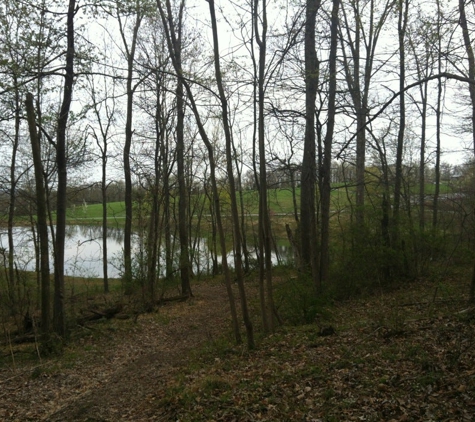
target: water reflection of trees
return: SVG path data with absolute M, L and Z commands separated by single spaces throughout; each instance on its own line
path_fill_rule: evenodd
M 102 239 L 102 226 L 75 225 L 71 225 L 67 227 L 67 237 L 71 238 L 78 235 L 84 238 L 95 239 Z M 107 232 L 107 239 L 110 239 L 118 243 L 122 243 L 124 238 L 124 232 L 122 228 L 116 227 L 108 227 Z
M 68 272 L 72 271 L 76 274 L 92 274 L 102 276 L 102 256 L 100 252 L 102 245 L 102 226 L 70 225 L 67 228 L 67 241 L 70 251 L 66 259 L 66 266 L 70 267 Z M 34 269 L 34 248 L 31 228 L 19 227 L 14 230 L 14 234 L 17 254 L 16 259 L 18 268 Z M 213 252 L 206 238 L 190 239 L 193 246 L 191 257 L 194 275 L 208 275 L 213 273 Z M 120 266 L 116 262 L 121 259 L 116 251 L 122 248 L 124 236 L 123 228 L 111 227 L 107 232 L 108 249 L 113 252 L 109 258 L 111 277 L 120 277 Z M 290 262 L 292 257 L 292 250 L 290 246 L 283 244 L 279 244 L 274 247 L 272 255 L 273 264 L 286 264 Z M 137 232 L 133 237 L 133 242 L 137 261 L 145 262 L 144 258 L 145 248 L 143 247 L 146 239 L 141 238 Z M 163 247 L 164 242 L 158 242 L 162 246 L 159 250 L 159 261 L 157 265 L 157 273 L 163 278 L 165 270 L 165 258 L 166 253 Z M 179 261 L 177 250 L 178 239 L 173 239 L 172 244 L 173 267 L 178 269 Z M 2 233 L 0 233 L 0 248 L 5 248 L 6 244 Z M 232 250 L 228 255 L 228 262 L 230 266 L 234 265 Z M 258 259 L 257 253 L 251 254 L 251 258 L 255 263 Z M 97 245 L 98 251 L 93 252 Z M 90 246 L 94 244 L 94 249 Z

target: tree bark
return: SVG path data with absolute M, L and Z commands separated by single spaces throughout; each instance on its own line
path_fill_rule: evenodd
M 338 14 L 340 0 L 333 0 L 333 5 L 331 17 L 331 37 L 329 59 L 329 75 L 328 110 L 327 127 L 324 142 L 324 152 L 323 165 L 321 169 L 322 188 L 321 195 L 321 211 L 322 215 L 321 228 L 321 244 L 320 267 L 320 274 L 319 281 L 320 287 L 328 281 L 330 261 L 329 254 L 330 216 L 331 190 L 331 163 L 332 143 L 334 132 L 336 109 L 336 90 L 337 86 L 336 75 L 337 51 L 338 41 L 338 27 L 339 23 Z
M 470 36 L 465 9 L 465 0 L 459 0 L 459 16 L 460 14 L 459 24 L 461 28 L 464 42 L 465 50 L 467 55 L 468 67 L 468 77 L 471 81 L 475 81 L 475 55 L 473 49 L 472 42 L 473 42 L 470 38 Z M 469 92 L 472 105 L 471 115 L 472 131 L 472 145 L 474 156 L 475 154 L 475 85 L 473 82 L 469 84 Z
M 124 237 L 124 273 L 123 278 L 126 294 L 131 294 L 133 278 L 132 269 L 132 240 L 133 204 L 132 181 L 132 174 L 130 162 L 130 153 L 133 135 L 133 131 L 132 127 L 133 121 L 133 98 L 136 88 L 133 84 L 133 78 L 135 55 L 139 29 L 143 18 L 143 14 L 139 1 L 136 1 L 136 13 L 132 36 L 131 44 L 129 48 L 125 35 L 125 29 L 119 17 L 120 33 L 123 43 L 127 60 L 126 93 L 126 114 L 125 137 L 123 156 L 124 172 L 125 194 L 125 214 Z
M 75 35 L 74 30 L 75 0 L 69 0 L 69 5 L 67 15 L 67 44 L 65 74 L 62 103 L 58 120 L 56 146 L 57 151 L 56 160 L 58 175 L 57 200 L 56 223 L 55 274 L 55 283 L 53 315 L 53 324 L 56 334 L 63 338 L 66 332 L 64 302 L 64 258 L 66 219 L 67 199 L 67 170 L 66 147 L 66 133 L 70 107 L 71 106 L 74 77 Z
M 435 188 L 433 202 L 432 229 L 436 230 L 438 223 L 439 200 L 440 190 L 440 176 L 441 154 L 441 135 L 442 127 L 441 129 L 442 119 L 442 94 L 443 88 L 441 78 L 438 81 L 436 114 L 436 146 L 435 169 Z M 437 3 L 437 27 L 438 56 L 437 58 L 438 72 L 440 75 L 442 68 L 442 61 L 440 24 L 441 18 L 440 1 L 438 0 Z M 469 84 L 469 91 L 473 85 Z
M 365 191 L 365 173 L 367 134 L 366 130 L 369 108 L 369 96 L 377 43 L 385 22 L 393 6 L 392 0 L 383 5 L 381 14 L 376 22 L 375 13 L 376 9 L 375 0 L 365 3 L 364 10 L 369 7 L 368 28 L 364 29 L 359 0 L 350 3 L 353 10 L 354 26 L 350 23 L 346 14 L 345 8 L 342 8 L 346 29 L 346 35 L 341 37 L 345 74 L 349 91 L 353 104 L 356 116 L 356 222 L 358 227 L 362 227 L 364 223 Z M 348 44 L 351 53 L 352 67 L 345 53 L 345 45 Z M 361 46 L 362 42 L 364 46 L 362 58 Z M 365 65 L 360 65 L 363 60 Z
M 185 109 L 184 94 L 182 78 L 177 78 L 176 96 L 177 118 L 177 142 L 176 146 L 177 164 L 178 188 L 179 192 L 178 205 L 178 219 L 180 246 L 180 264 L 181 292 L 184 297 L 188 297 L 192 296 L 190 280 L 191 276 L 191 270 L 189 254 L 188 217 L 187 218 L 188 204 L 184 158 L 185 154 L 184 133 L 184 119 Z M 182 36 L 182 23 L 185 0 L 180 2 L 180 9 L 177 23 L 175 29 L 174 48 L 177 71 L 180 76 L 182 73 L 182 44 L 181 40 Z M 168 12 L 171 16 L 171 7 Z
M 226 165 L 228 176 L 230 190 L 231 208 L 231 212 L 233 224 L 234 246 L 235 255 L 234 260 L 238 286 L 241 300 L 241 310 L 246 329 L 248 349 L 253 349 L 255 345 L 254 341 L 253 328 L 249 313 L 244 285 L 244 278 L 242 258 L 242 246 L 240 224 L 235 183 L 233 172 L 232 143 L 231 132 L 229 122 L 229 115 L 227 99 L 224 90 L 220 65 L 217 24 L 216 20 L 214 4 L 214 0 L 209 0 L 209 5 L 213 36 L 215 75 L 219 93 L 219 99 L 221 104 L 223 125 L 226 141 Z M 223 231 L 221 236 L 223 248 L 224 233 Z M 219 204 L 217 204 L 217 217 L 219 210 Z M 214 195 L 218 195 L 217 187 Z M 203 130 L 201 136 L 205 135 Z
M 171 58 L 178 78 L 182 79 L 183 86 L 186 90 L 187 94 L 199 131 L 201 137 L 206 146 L 209 158 L 214 207 L 220 240 L 222 263 L 223 269 L 225 276 L 225 283 L 230 305 L 232 319 L 233 329 L 237 343 L 241 343 L 241 339 L 234 297 L 231 284 L 231 277 L 227 261 L 226 247 L 224 229 L 222 224 L 220 200 L 215 173 L 216 165 L 214 157 L 214 150 L 201 121 L 200 115 L 189 85 L 183 78 L 176 60 L 173 41 L 175 37 L 173 20 L 170 11 L 170 5 L 169 0 L 166 1 L 169 16 L 167 17 L 160 1 L 157 0 L 157 6 L 159 10 L 164 29 Z M 241 306 L 248 337 L 248 348 L 254 348 L 254 343 L 252 327 L 249 317 L 243 280 L 238 278 L 238 283 L 240 292 Z M 214 5 L 210 4 L 210 10 L 212 6 L 214 11 Z
M 102 248 L 103 270 L 103 284 L 105 293 L 109 293 L 108 262 L 108 252 L 107 245 L 108 229 L 107 206 L 107 187 L 108 189 L 107 178 L 108 148 L 108 142 L 109 132 L 114 118 L 115 110 L 115 103 L 111 111 L 108 106 L 107 99 L 104 102 L 104 106 L 106 113 L 106 121 L 104 125 L 101 115 L 101 107 L 99 104 L 96 91 L 94 84 L 94 80 L 90 80 L 91 90 L 91 97 L 93 109 L 100 129 L 100 139 L 95 130 L 92 131 L 93 136 L 100 151 L 101 171 L 101 183 L 100 187 L 101 193 L 102 215 Z
M 267 19 L 266 0 L 262 1 L 262 33 L 259 35 L 258 18 L 258 9 L 259 1 L 255 0 L 253 13 L 254 27 L 254 31 L 259 50 L 258 73 L 258 123 L 259 167 L 259 249 L 260 253 L 259 268 L 260 286 L 264 287 L 265 295 L 261 294 L 261 298 L 265 299 L 261 304 L 262 309 L 264 330 L 268 332 L 273 332 L 275 328 L 275 313 L 272 286 L 271 235 L 271 228 L 268 204 L 267 181 L 267 164 L 265 146 L 264 108 L 265 94 L 264 89 L 267 46 Z
M 302 163 L 301 180 L 300 232 L 301 242 L 301 270 L 311 275 L 317 286 L 317 238 L 315 197 L 316 183 L 316 159 L 315 106 L 319 75 L 319 63 L 315 48 L 315 37 L 316 15 L 320 7 L 320 0 L 306 0 L 305 46 L 305 128 L 304 147 Z
M 395 172 L 394 202 L 393 217 L 393 246 L 398 248 L 398 244 L 400 228 L 400 210 L 402 183 L 402 165 L 405 130 L 406 122 L 405 99 L 405 69 L 406 65 L 405 60 L 405 39 L 408 16 L 409 0 L 399 0 L 398 7 L 398 29 L 399 51 L 399 89 L 400 93 L 399 116 L 399 127 L 397 141 Z
M 14 311 L 17 305 L 15 297 L 15 283 L 14 258 L 15 248 L 13 234 L 14 218 L 15 214 L 16 190 L 17 183 L 16 176 L 16 157 L 18 150 L 20 134 L 20 124 L 21 120 L 20 111 L 21 107 L 20 100 L 20 95 L 17 75 L 13 75 L 13 79 L 15 92 L 14 96 L 15 112 L 14 110 L 15 128 L 10 166 L 10 188 L 9 203 L 7 227 L 8 237 L 8 288 L 12 309 Z
M 48 236 L 48 226 L 46 204 L 46 193 L 44 185 L 43 168 L 41 157 L 40 143 L 36 127 L 36 120 L 33 102 L 33 95 L 29 92 L 26 97 L 25 104 L 28 122 L 34 167 L 36 190 L 36 201 L 37 207 L 36 209 L 40 256 L 40 272 L 41 294 L 41 331 L 46 340 L 50 333 L 50 320 L 51 316 L 50 307 L 50 284 Z
M 468 76 L 471 81 L 475 81 L 475 58 L 468 28 L 467 19 L 465 9 L 465 0 L 459 0 L 459 14 L 460 16 L 459 23 L 462 29 L 463 39 L 468 61 Z M 475 154 L 475 85 L 473 82 L 469 84 L 469 90 L 472 108 L 471 113 L 472 145 L 474 156 Z M 474 264 L 469 296 L 470 303 L 475 303 L 475 264 Z

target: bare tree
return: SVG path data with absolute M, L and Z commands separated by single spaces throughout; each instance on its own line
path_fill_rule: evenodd
M 471 82 L 469 85 L 469 90 L 471 102 L 471 129 L 473 140 L 472 146 L 475 155 L 475 83 L 472 81 L 475 81 L 475 57 L 472 45 L 473 40 L 471 40 L 466 13 L 466 4 L 465 0 L 459 0 L 459 24 L 462 30 L 464 45 L 468 63 L 468 77 Z M 475 265 L 474 265 L 471 282 L 469 299 L 471 303 L 475 303 Z
M 66 329 L 65 322 L 64 297 L 64 258 L 66 227 L 67 193 L 67 180 L 66 133 L 72 97 L 74 78 L 75 39 L 74 20 L 76 9 L 76 0 L 69 0 L 67 16 L 67 43 L 65 73 L 64 77 L 63 98 L 58 119 L 56 138 L 56 162 L 58 175 L 58 179 L 56 213 L 56 237 L 55 260 L 55 283 L 53 317 L 53 324 L 55 332 L 61 337 L 64 337 Z
M 267 178 L 267 165 L 265 145 L 265 135 L 264 106 L 265 98 L 267 39 L 268 24 L 267 21 L 267 9 L 266 0 L 262 1 L 261 11 L 259 14 L 259 1 L 255 0 L 253 4 L 253 14 L 254 34 L 259 49 L 258 72 L 257 82 L 258 90 L 258 140 L 259 162 L 259 252 L 260 258 L 259 262 L 261 294 L 260 293 L 263 324 L 265 331 L 274 331 L 275 323 L 275 313 L 272 288 L 271 234 L 271 229 L 268 205 Z M 259 20 L 261 23 L 261 28 L 259 28 Z
M 398 30 L 399 54 L 399 124 L 397 140 L 395 171 L 394 199 L 393 218 L 393 246 L 397 247 L 399 235 L 400 215 L 401 192 L 402 186 L 403 153 L 405 136 L 406 123 L 405 90 L 406 58 L 406 50 L 405 46 L 406 32 L 409 10 L 409 0 L 398 0 L 398 22 L 397 26 Z
M 471 81 L 475 81 L 475 55 L 473 49 L 473 39 L 470 38 L 470 34 L 466 12 L 466 3 L 471 3 L 465 0 L 459 0 L 459 24 L 462 30 L 463 39 L 466 55 L 467 55 L 468 77 Z M 475 85 L 473 82 L 469 84 L 469 92 L 472 105 L 471 109 L 472 137 L 472 148 L 475 155 Z
M 112 91 L 108 92 L 108 77 L 107 76 L 102 80 L 106 91 L 105 98 L 98 98 L 98 93 L 96 87 L 94 77 L 88 77 L 90 91 L 91 107 L 98 127 L 97 131 L 94 124 L 90 127 L 90 131 L 95 141 L 100 153 L 101 171 L 101 190 L 102 212 L 102 247 L 103 275 L 104 293 L 109 292 L 108 268 L 107 234 L 108 228 L 107 203 L 107 189 L 108 185 L 107 176 L 107 165 L 109 158 L 109 142 L 112 135 L 111 132 L 115 120 L 116 108 L 114 89 L 112 86 Z
M 430 76 L 433 70 L 432 66 L 432 62 L 434 54 L 432 38 L 431 34 L 423 30 L 428 26 L 425 25 L 426 19 L 422 11 L 418 9 L 418 22 L 422 23 L 422 26 L 417 25 L 411 33 L 408 41 L 414 60 L 418 78 L 422 79 Z M 419 163 L 419 228 L 424 231 L 425 223 L 425 182 L 426 156 L 428 108 L 429 99 L 428 94 L 429 82 L 427 81 L 419 86 L 420 101 L 414 99 L 414 103 L 418 109 L 421 119 L 421 131 Z
M 231 129 L 230 130 L 228 105 L 221 74 L 217 26 L 214 5 L 214 0 L 209 0 L 210 15 L 213 32 L 214 60 L 216 81 L 218 86 L 219 98 L 221 104 L 223 125 L 226 141 L 226 163 L 230 190 L 231 210 L 233 225 L 235 264 L 235 268 L 241 299 L 241 309 L 246 330 L 247 336 L 247 344 L 249 349 L 255 348 L 252 323 L 250 319 L 244 285 L 244 277 L 242 259 L 242 243 L 236 191 L 233 168 Z M 224 238 L 224 233 L 221 233 L 222 245 Z M 203 138 L 204 133 L 200 133 Z M 217 188 L 215 194 L 218 194 Z
M 339 23 L 338 17 L 340 0 L 333 0 L 330 25 L 330 41 L 329 64 L 328 114 L 324 144 L 324 156 L 321 171 L 321 211 L 322 219 L 321 224 L 320 269 L 319 280 L 320 286 L 328 281 L 330 260 L 329 255 L 330 224 L 331 180 L 331 174 L 332 144 L 334 133 L 336 110 L 337 70 L 338 27 Z
M 183 296 L 188 297 L 192 295 L 190 282 L 191 272 L 189 253 L 188 218 L 187 214 L 188 206 L 185 173 L 185 144 L 184 137 L 185 129 L 184 124 L 185 108 L 183 82 L 181 78 L 177 78 L 176 95 L 177 118 L 176 151 L 177 168 L 179 197 L 178 212 L 179 237 L 180 241 L 180 273 L 182 290 L 181 292 Z M 177 20 L 172 20 L 172 12 L 169 1 L 167 3 L 170 25 L 173 25 L 175 37 L 173 39 L 175 57 L 178 74 L 182 74 L 182 47 L 183 25 L 183 15 L 185 4 L 184 0 L 180 2 Z
M 125 215 L 124 238 L 124 282 L 127 293 L 131 293 L 132 287 L 132 245 L 131 240 L 132 234 L 133 212 L 132 172 L 131 165 L 131 148 L 134 131 L 133 130 L 133 98 L 140 82 L 134 79 L 136 51 L 140 27 L 146 11 L 146 3 L 142 0 L 132 0 L 125 9 L 119 1 L 115 6 L 115 10 L 106 12 L 114 16 L 119 25 L 119 32 L 122 43 L 124 49 L 123 53 L 127 63 L 127 67 L 125 79 L 126 83 L 126 111 L 125 134 L 123 153 L 124 176 L 125 188 Z M 133 19 L 131 33 L 131 38 L 128 40 L 127 27 L 127 21 L 131 15 Z M 124 11 L 128 12 L 125 17 L 122 15 Z
M 46 193 L 44 185 L 43 166 L 41 156 L 40 144 L 36 125 L 37 123 L 35 114 L 32 94 L 28 93 L 25 102 L 28 121 L 34 166 L 35 175 L 37 210 L 37 221 L 39 241 L 40 257 L 41 306 L 41 329 L 45 340 L 47 343 L 50 333 L 50 283 L 48 226 L 46 204 Z
M 315 126 L 316 100 L 319 79 L 320 65 L 316 52 L 315 34 L 317 13 L 320 7 L 320 0 L 307 0 L 306 5 L 305 39 L 305 133 L 301 177 L 301 203 L 300 228 L 302 269 L 306 272 L 312 274 L 313 280 L 317 285 L 317 251 L 316 206 L 315 190 L 316 186 L 316 130 Z
M 230 304 L 234 333 L 238 343 L 241 339 L 232 289 L 230 272 L 227 263 L 226 249 L 224 229 L 222 224 L 220 199 L 219 194 L 216 177 L 216 166 L 213 146 L 208 137 L 200 116 L 191 88 L 187 80 L 183 77 L 179 63 L 176 59 L 175 46 L 174 39 L 176 39 L 175 29 L 172 18 L 170 1 L 166 0 L 166 4 L 167 14 L 160 1 L 157 1 L 157 6 L 159 10 L 163 25 L 171 58 L 177 77 L 181 79 L 184 87 L 199 130 L 200 136 L 207 147 L 210 167 L 210 174 L 212 186 L 214 207 L 220 240 L 223 271 L 225 275 L 225 282 Z M 239 261 L 240 257 L 237 253 L 235 259 L 236 270 L 238 275 L 238 286 L 240 291 L 241 309 L 246 329 L 248 348 L 255 348 L 254 342 L 253 329 L 250 319 L 245 291 L 242 269 L 242 263 Z M 217 39 L 217 31 L 213 31 L 214 51 L 216 56 L 218 50 Z M 235 226 L 233 233 L 239 235 L 239 225 L 238 220 L 232 220 L 238 224 L 237 231 Z M 210 2 L 210 12 L 214 10 L 214 3 Z M 239 245 L 239 237 L 233 240 Z M 232 163 L 232 159 L 229 159 L 228 166 Z M 219 63 L 214 65 L 219 69 Z M 218 76 L 221 72 L 216 72 Z M 223 97 L 221 101 L 226 100 Z M 232 180 L 232 171 L 230 178 Z
M 365 187 L 366 146 L 367 122 L 370 105 L 371 82 L 379 66 L 375 67 L 378 42 L 385 23 L 395 4 L 394 0 L 387 0 L 381 5 L 374 0 L 367 2 L 357 0 L 342 4 L 342 11 L 344 27 L 341 28 L 341 39 L 345 75 L 349 92 L 354 110 L 356 122 L 356 222 L 360 227 L 364 221 Z

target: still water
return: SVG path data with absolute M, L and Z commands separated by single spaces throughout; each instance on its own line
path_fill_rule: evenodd
M 97 226 L 69 225 L 66 229 L 65 256 L 65 275 L 81 277 L 103 277 L 102 240 L 102 228 Z M 14 230 L 15 261 L 18 269 L 31 271 L 35 270 L 34 237 L 30 228 L 17 226 Z M 108 258 L 108 274 L 110 278 L 118 278 L 121 274 L 121 266 L 123 254 L 123 228 L 108 228 L 107 244 Z M 211 254 L 207 246 L 206 239 L 194 239 L 193 242 L 196 246 L 193 256 L 193 269 L 195 273 L 211 273 Z M 0 265 L 4 264 L 3 260 L 7 260 L 8 241 L 6 229 L 0 229 L 0 249 L 5 252 L 0 255 Z M 292 256 L 288 247 L 280 246 L 277 254 L 273 254 L 272 259 L 274 263 L 287 261 Z M 138 235 L 134 235 L 132 241 L 134 255 L 138 254 L 144 242 Z M 231 252 L 228 256 L 228 262 L 232 267 L 233 259 Z M 178 265 L 178 253 L 174 253 L 175 264 Z M 52 256 L 49 264 L 52 272 Z M 49 247 L 52 255 L 52 246 Z M 160 261 L 164 262 L 163 255 Z
M 88 277 L 103 277 L 102 260 L 102 231 L 101 227 L 93 226 L 71 225 L 66 227 L 65 256 L 65 275 Z M 32 230 L 27 227 L 15 227 L 14 232 L 15 259 L 18 269 L 27 270 L 35 270 L 34 237 Z M 122 255 L 123 235 L 123 229 L 110 228 L 108 231 L 107 243 L 108 253 L 108 269 L 109 277 L 115 278 L 120 276 L 120 259 Z M 8 241 L 6 230 L 2 229 L 0 233 L 0 248 L 4 248 L 8 251 Z M 52 255 L 52 245 L 50 245 L 50 271 L 53 271 L 52 264 L 53 260 Z M 1 255 L 0 259 L 4 259 Z

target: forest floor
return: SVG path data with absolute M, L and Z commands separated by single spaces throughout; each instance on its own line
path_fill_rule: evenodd
M 249 352 L 242 346 L 234 346 L 230 340 L 229 313 L 225 288 L 217 283 L 195 284 L 193 297 L 190 301 L 168 303 L 154 313 L 142 314 L 135 320 L 103 320 L 79 329 L 60 358 L 33 358 L 32 346 L 2 346 L 0 359 L 0 421 L 13 421 L 272 421 L 475 421 L 475 312 L 466 305 L 466 280 L 453 278 L 444 280 L 412 282 L 390 292 L 333 304 L 325 313 L 325 320 L 299 327 L 279 327 L 273 335 L 257 338 L 257 349 Z M 319 324 L 328 324 L 335 328 L 324 335 Z M 255 285 L 249 283 L 249 295 L 254 303 Z

